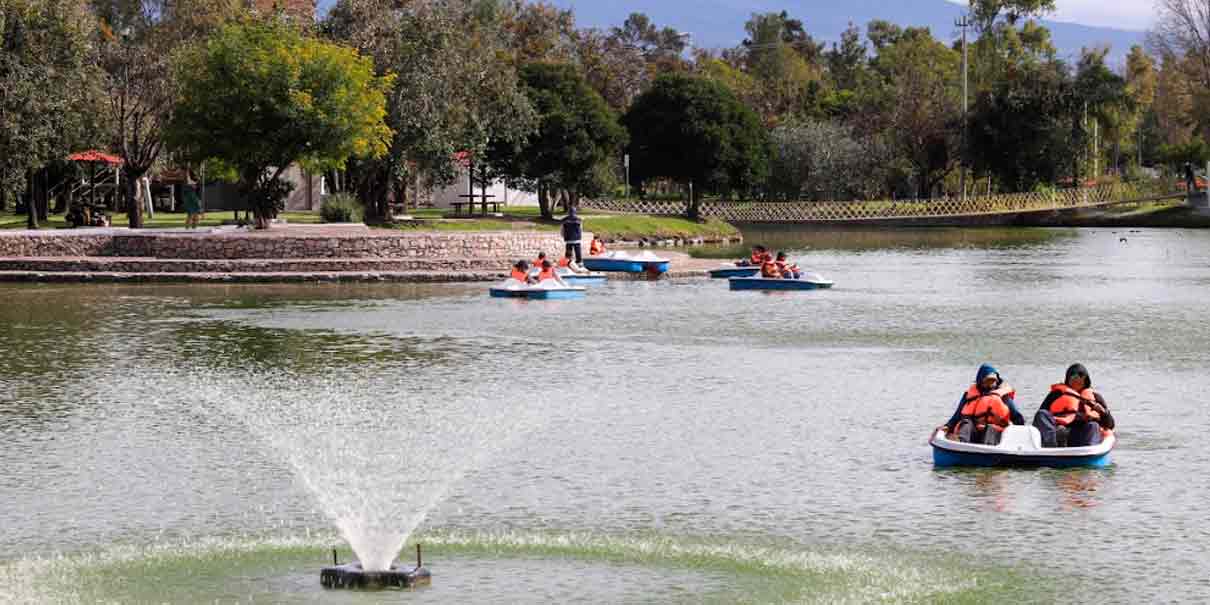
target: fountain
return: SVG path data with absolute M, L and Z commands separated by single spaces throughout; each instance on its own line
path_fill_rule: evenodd
M 400 385 L 397 377 L 374 375 L 342 380 L 301 377 L 284 372 L 270 376 L 260 374 L 230 383 L 213 379 L 197 389 L 203 407 L 234 416 L 286 463 L 354 551 L 357 561 L 341 565 L 337 560 L 320 572 L 323 586 L 333 588 L 375 588 L 408 587 L 429 584 L 432 575 L 421 566 L 419 546 L 415 568 L 396 563 L 396 557 L 410 535 L 456 482 L 522 433 L 535 428 L 547 416 L 542 393 L 526 393 L 523 406 L 514 404 L 491 383 L 470 384 L 456 376 L 432 379 L 422 385 Z M 265 384 L 265 388 L 247 389 L 250 380 Z M 404 393 L 409 394 L 384 398 L 383 393 Z

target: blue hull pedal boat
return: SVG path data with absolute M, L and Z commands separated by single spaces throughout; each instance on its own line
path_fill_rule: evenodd
M 501 284 L 490 289 L 490 295 L 494 298 L 515 298 L 537 300 L 563 300 L 584 298 L 586 289 L 580 286 L 561 285 L 551 280 L 538 284 L 524 284 L 516 280 L 510 279 Z
M 711 278 L 720 279 L 743 277 L 755 277 L 760 271 L 760 267 L 740 267 L 726 267 L 710 271 L 709 274 Z
M 1054 467 L 1058 468 L 1081 467 L 1104 467 L 1111 463 L 1111 450 L 1116 446 L 1116 436 L 1108 431 L 1101 444 L 1085 447 L 1042 448 L 1041 435 L 1035 427 L 1014 425 L 1006 428 L 1001 437 L 1001 442 L 996 446 L 970 443 L 964 443 L 948 438 L 944 430 L 937 430 L 929 442 L 933 450 L 934 463 L 936 467 Z
M 805 274 L 800 278 L 796 279 L 778 278 L 766 278 L 757 276 L 751 277 L 736 277 L 729 280 L 731 290 L 791 291 L 800 290 L 806 290 L 829 289 L 833 286 L 833 282 L 813 274 Z
M 576 286 L 592 286 L 605 284 L 608 278 L 606 274 L 597 272 L 583 273 L 577 273 L 564 269 L 559 269 L 558 274 L 559 278 L 569 285 Z
M 654 274 L 661 274 L 668 271 L 670 264 L 669 260 L 658 257 L 648 251 L 637 255 L 631 255 L 624 251 L 608 252 L 603 255 L 588 257 L 584 259 L 584 267 L 590 271 L 637 273 L 647 272 Z

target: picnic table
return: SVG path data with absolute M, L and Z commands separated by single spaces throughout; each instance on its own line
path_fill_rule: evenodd
M 457 201 L 452 203 L 455 216 L 463 216 L 463 208 L 466 209 L 465 216 L 472 216 L 476 205 L 480 205 L 482 209 L 481 214 L 486 215 L 490 206 L 493 213 L 499 213 L 503 202 L 489 199 L 496 196 L 492 194 L 472 194 L 462 194 L 458 197 L 470 199 L 463 201 Z

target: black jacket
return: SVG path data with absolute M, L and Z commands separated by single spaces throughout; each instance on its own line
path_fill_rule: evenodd
M 565 242 L 581 242 L 583 232 L 581 219 L 577 216 L 573 214 L 565 218 L 562 223 L 562 237 Z

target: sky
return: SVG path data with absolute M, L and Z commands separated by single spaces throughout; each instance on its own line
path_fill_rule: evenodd
M 1155 15 L 1154 0 L 1056 0 L 1057 10 L 1054 14 L 1046 16 L 1049 20 L 1120 29 L 1140 31 L 1148 29 L 1152 24 Z M 949 0 L 954 3 L 965 5 L 969 3 L 965 0 Z

